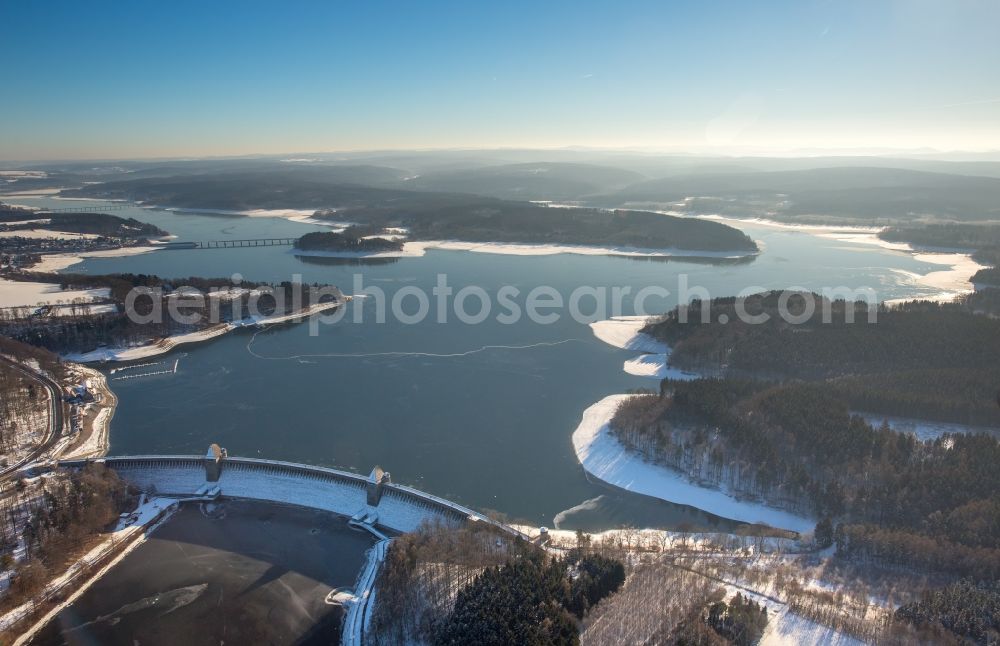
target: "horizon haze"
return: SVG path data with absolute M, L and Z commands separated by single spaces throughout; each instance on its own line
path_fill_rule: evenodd
M 4 61 L 24 61 L 5 70 L 0 160 L 138 159 L 371 150 L 538 148 L 582 147 L 747 154 L 789 154 L 802 149 L 869 149 L 991 151 L 1000 150 L 1000 55 L 994 39 L 1000 4 L 976 1 L 811 2 L 665 4 L 652 2 L 486 6 L 381 2 L 357 6 L 306 3 L 290 8 L 264 3 L 175 3 L 153 6 L 116 3 L 97 5 L 6 3 L 0 13 L 7 28 L 0 49 Z

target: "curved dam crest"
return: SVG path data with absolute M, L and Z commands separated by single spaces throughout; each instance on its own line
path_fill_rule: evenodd
M 122 479 L 148 493 L 179 497 L 216 496 L 283 503 L 318 509 L 349 517 L 368 517 L 371 524 L 402 533 L 414 531 L 426 522 L 458 523 L 467 522 L 484 522 L 520 536 L 519 532 L 480 513 L 452 502 L 407 486 L 335 469 L 281 461 L 227 456 L 221 459 L 187 455 L 106 457 L 88 460 L 71 460 L 58 462 L 61 467 L 77 468 L 93 463 L 102 464 L 116 471 Z

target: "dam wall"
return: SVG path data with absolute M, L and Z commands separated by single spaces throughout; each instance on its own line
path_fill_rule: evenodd
M 220 496 L 284 503 L 324 510 L 350 517 L 363 512 L 376 514 L 375 524 L 400 533 L 413 531 L 426 521 L 456 524 L 464 522 L 485 522 L 514 534 L 518 532 L 479 513 L 452 502 L 403 485 L 385 483 L 380 485 L 380 496 L 376 505 L 369 505 L 367 493 L 373 482 L 368 477 L 336 469 L 279 461 L 225 456 L 221 461 L 222 466 L 209 477 L 210 469 L 205 457 L 176 455 L 172 456 L 125 456 L 60 462 L 59 466 L 71 468 L 91 463 L 101 463 L 115 470 L 124 480 L 145 491 L 165 496 L 187 497 L 201 495 L 218 487 Z

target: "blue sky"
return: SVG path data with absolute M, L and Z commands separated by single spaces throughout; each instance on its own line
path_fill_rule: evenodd
M 969 150 L 1000 149 L 1000 3 L 990 0 L 855 0 L 779 2 L 344 2 L 27 2 L 0 0 L 0 159 L 186 156 L 399 148 L 598 146 L 731 151 L 831 147 L 926 147 Z

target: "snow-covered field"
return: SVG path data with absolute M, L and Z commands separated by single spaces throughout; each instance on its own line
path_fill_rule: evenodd
M 623 489 L 679 504 L 690 505 L 719 516 L 749 523 L 762 523 L 775 527 L 804 533 L 813 529 L 815 520 L 802 517 L 755 502 L 738 499 L 726 491 L 700 486 L 691 482 L 681 474 L 666 467 L 649 463 L 636 453 L 628 450 L 610 433 L 609 423 L 620 403 L 631 395 L 612 395 L 601 400 L 584 411 L 582 421 L 571 437 L 578 460 L 585 470 L 594 477 Z
M 118 306 L 113 303 L 102 303 L 98 304 L 87 304 L 57 305 L 52 307 L 48 312 L 48 316 L 55 317 L 62 317 L 84 315 L 91 315 L 113 313 L 118 311 Z
M 27 230 L 20 230 L 0 231 L 0 238 L 9 237 L 18 237 L 30 239 L 51 239 L 66 240 L 95 239 L 101 237 L 95 234 L 57 231 L 44 229 L 31 229 Z
M 762 646 L 801 646 L 805 644 L 831 646 L 860 646 L 864 643 L 851 636 L 837 632 L 833 629 L 800 616 L 793 612 L 785 605 L 763 600 L 769 611 L 768 623 L 759 643 Z M 741 591 L 745 596 L 747 591 Z M 758 603 L 763 599 L 757 598 Z
M 921 440 L 934 440 L 946 434 L 987 434 L 996 437 L 1000 437 L 1000 428 L 974 426 L 961 424 L 931 421 L 909 418 L 889 416 L 861 412 L 857 413 L 873 426 L 879 427 L 885 420 L 894 431 L 911 434 Z
M 58 284 L 14 281 L 0 278 L 0 307 L 33 307 L 78 301 L 90 302 L 109 298 L 110 290 L 106 288 L 78 290 L 62 290 Z
M 15 221 L 5 221 L 0 224 L 0 226 L 8 227 L 11 226 L 18 226 L 28 224 L 48 224 L 51 222 L 51 218 L 36 218 L 34 219 L 30 219 Z
M 58 284 L 33 282 L 15 281 L 0 278 L 0 307 L 33 307 L 80 302 L 90 302 L 108 299 L 111 290 L 105 288 L 78 290 L 62 290 Z M 58 272 L 82 261 L 86 258 L 113 257 L 136 255 L 154 251 L 158 247 L 129 247 L 125 248 L 77 253 L 55 254 L 46 254 L 31 270 L 39 272 Z M 95 305 L 87 308 L 88 313 L 105 313 L 116 309 L 114 305 Z M 80 309 L 65 307 L 53 311 L 52 315 L 68 315 L 80 313 Z M 78 237 L 82 234 L 61 234 L 67 236 Z M 26 232 L 9 232 L 0 236 Z M 56 232 L 42 231 L 49 235 Z

